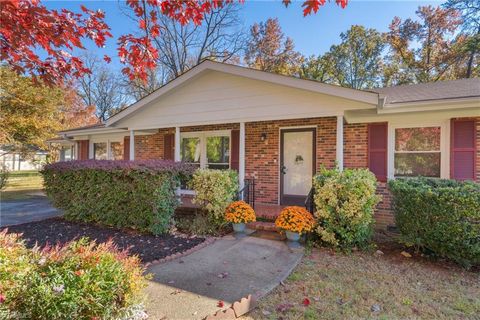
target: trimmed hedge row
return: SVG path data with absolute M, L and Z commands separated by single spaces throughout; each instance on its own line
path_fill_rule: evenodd
M 175 191 L 183 177 L 191 175 L 194 169 L 191 165 L 169 161 L 154 160 L 150 161 L 125 161 L 87 160 L 85 161 L 76 161 L 62 162 L 46 165 L 41 172 L 44 178 L 45 189 L 54 206 L 64 210 L 66 219 L 87 222 L 93 222 L 116 227 L 129 227 L 157 234 L 166 232 L 170 226 L 171 220 L 178 203 L 175 195 Z
M 396 224 L 401 234 L 401 241 L 405 244 L 425 251 L 429 251 L 438 256 L 451 259 L 467 267 L 480 264 L 480 184 L 472 182 L 459 182 L 452 180 L 417 178 L 415 179 L 399 179 L 390 181 L 389 186 L 393 196 L 393 205 L 395 212 Z

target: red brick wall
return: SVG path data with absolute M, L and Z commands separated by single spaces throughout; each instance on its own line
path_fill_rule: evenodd
M 336 158 L 336 117 L 329 117 L 327 118 L 320 118 L 289 120 L 269 121 L 246 123 L 246 178 L 256 178 L 256 202 L 263 203 L 277 204 L 279 193 L 279 167 L 280 157 L 279 153 L 280 145 L 280 128 L 286 127 L 305 126 L 316 126 L 316 162 L 317 170 L 322 164 L 326 167 L 330 168 L 334 167 Z M 261 136 L 264 132 L 267 136 L 266 140 L 261 142 Z
M 368 158 L 368 124 L 344 124 L 344 168 L 366 168 L 368 165 L 367 156 Z
M 152 160 L 157 159 L 164 160 L 164 135 L 168 133 L 174 133 L 176 129 L 172 128 L 167 128 L 165 129 L 159 129 L 158 132 L 152 135 L 139 136 L 135 136 L 135 160 Z

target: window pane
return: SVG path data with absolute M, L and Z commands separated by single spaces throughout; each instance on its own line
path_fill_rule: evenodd
M 207 137 L 207 162 L 209 168 L 213 168 L 224 169 L 229 167 L 230 157 L 229 150 L 230 152 L 229 143 L 229 136 L 216 136 L 214 137 Z
M 181 155 L 182 161 L 188 162 L 191 163 L 200 163 L 200 139 L 196 137 L 192 138 L 182 138 L 181 145 Z
M 69 161 L 73 159 L 73 152 L 72 147 L 63 147 L 60 151 L 60 161 Z
M 99 160 L 106 160 L 107 158 L 107 144 L 106 142 L 103 142 L 99 143 L 94 143 L 94 159 Z
M 111 142 L 110 145 L 112 160 L 123 160 L 123 155 L 124 151 L 123 142 Z
M 430 177 L 440 177 L 440 153 L 439 152 L 435 153 L 396 153 L 394 161 L 395 163 L 395 176 L 400 177 L 402 176 L 407 177 L 419 176 Z
M 440 127 L 425 127 L 423 128 L 403 128 L 395 130 L 395 151 L 440 151 Z

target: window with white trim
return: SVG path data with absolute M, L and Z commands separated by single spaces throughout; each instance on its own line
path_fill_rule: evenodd
M 60 161 L 69 161 L 74 160 L 74 147 L 72 146 L 62 146 L 60 150 Z
M 394 177 L 412 177 L 416 176 L 433 177 L 441 178 L 441 126 L 433 126 L 430 127 L 395 128 L 394 163 Z
M 211 131 L 207 132 L 187 132 L 181 134 L 181 144 L 180 148 L 181 152 L 181 160 L 190 163 L 194 164 L 201 168 L 222 169 L 226 169 L 230 168 L 230 131 Z
M 93 145 L 94 152 L 93 152 L 95 161 L 96 160 L 107 160 L 107 142 L 95 142 Z
M 93 159 L 98 160 L 124 160 L 124 144 L 123 137 L 120 139 L 116 139 L 94 140 L 92 145 Z

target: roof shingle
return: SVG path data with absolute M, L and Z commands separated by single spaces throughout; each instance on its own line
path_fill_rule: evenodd
M 386 104 L 404 103 L 446 99 L 454 99 L 472 97 L 480 97 L 480 78 L 471 78 L 469 79 L 465 79 L 446 81 L 442 81 L 427 83 L 389 87 L 373 89 L 372 91 L 382 94 L 386 96 Z

